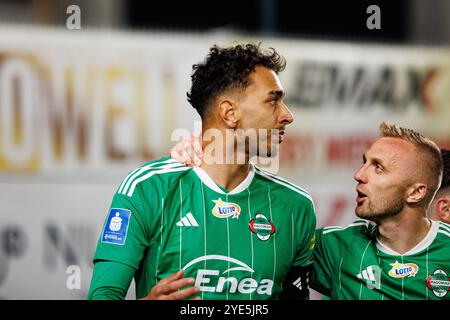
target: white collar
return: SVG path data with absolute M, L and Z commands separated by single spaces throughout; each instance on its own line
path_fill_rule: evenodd
M 439 225 L 438 221 L 435 221 L 431 220 L 432 225 L 431 225 L 430 229 L 427 234 L 422 240 L 421 242 L 407 252 L 403 254 L 400 254 L 389 248 L 379 241 L 378 236 L 376 240 L 376 245 L 377 249 L 384 253 L 391 255 L 402 256 L 406 256 L 415 254 L 427 248 L 434 240 L 436 236 L 438 231 Z
M 217 185 L 205 171 L 199 167 L 194 167 L 193 171 L 194 171 L 203 183 L 208 187 L 214 191 L 218 193 L 231 195 L 240 193 L 244 190 L 249 187 L 249 186 L 253 180 L 255 173 L 254 165 L 250 163 L 250 168 L 249 172 L 247 176 L 241 183 L 228 193 L 225 192 L 220 188 Z

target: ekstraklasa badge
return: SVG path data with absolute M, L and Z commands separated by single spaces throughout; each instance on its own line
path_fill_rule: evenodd
M 124 245 L 126 240 L 129 223 L 131 214 L 131 210 L 120 208 L 111 208 L 106 222 L 103 229 L 101 243 L 109 243 L 119 245 Z
M 259 239 L 265 241 L 269 239 L 275 232 L 275 228 L 272 222 L 268 219 L 262 214 L 257 214 L 249 223 L 249 227 L 252 232 L 256 234 Z

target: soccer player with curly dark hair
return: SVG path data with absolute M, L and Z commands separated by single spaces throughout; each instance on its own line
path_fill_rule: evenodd
M 251 163 L 250 159 L 255 156 L 262 156 L 268 159 L 276 158 L 278 146 L 283 140 L 286 128 L 294 119 L 283 100 L 285 93 L 277 74 L 285 69 L 285 61 L 274 49 L 264 50 L 259 45 L 245 44 L 227 48 L 213 46 L 204 61 L 193 66 L 192 85 L 187 97 L 202 119 L 201 147 L 204 152 L 198 166 L 192 168 L 169 157 L 150 162 L 131 172 L 119 186 L 115 194 L 100 237 L 94 259 L 94 270 L 88 299 L 123 299 L 133 278 L 136 284 L 136 297 L 144 299 L 248 299 L 253 300 L 276 299 L 307 299 L 309 295 L 307 281 L 314 246 L 316 218 L 313 200 L 305 190 Z

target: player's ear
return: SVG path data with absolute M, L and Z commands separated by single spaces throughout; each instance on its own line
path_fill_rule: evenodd
M 228 128 L 236 128 L 239 118 L 239 108 L 238 104 L 233 100 L 228 98 L 220 101 L 219 106 L 219 113 L 220 117 L 225 123 Z
M 414 205 L 422 201 L 425 197 L 427 193 L 427 185 L 422 183 L 416 183 L 410 187 L 408 191 L 407 198 L 407 203 L 411 205 Z
M 444 196 L 437 199 L 436 204 L 436 209 L 438 213 L 441 220 L 447 223 L 450 223 L 450 197 L 446 196 Z

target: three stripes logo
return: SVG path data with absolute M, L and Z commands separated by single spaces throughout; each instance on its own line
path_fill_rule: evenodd
M 295 286 L 301 291 L 302 289 L 302 277 L 300 277 L 294 281 L 293 284 Z
M 366 284 L 369 289 L 380 289 L 381 285 L 381 268 L 377 265 L 372 265 L 361 271 L 361 273 L 357 274 L 357 278 L 366 281 Z
M 176 223 L 177 226 L 181 227 L 185 226 L 186 227 L 200 227 L 192 214 L 193 213 L 188 212 L 185 217 L 182 217 L 181 220 Z

